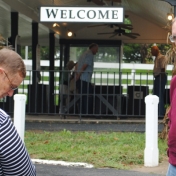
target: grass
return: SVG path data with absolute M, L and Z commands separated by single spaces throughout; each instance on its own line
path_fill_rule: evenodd
M 101 168 L 107 167 L 119 169 L 129 169 L 134 166 L 139 165 L 143 165 L 144 161 L 145 137 L 144 133 L 127 132 L 129 133 L 115 132 L 103 132 L 99 133 L 93 132 L 73 132 L 64 130 L 59 132 L 33 131 L 27 131 L 25 135 L 25 144 L 31 157 L 39 159 L 62 160 L 72 162 L 84 162 L 92 164 L 96 167 Z M 161 162 L 166 156 L 166 147 L 167 149 L 166 141 L 159 140 L 158 144 L 160 156 L 159 161 Z

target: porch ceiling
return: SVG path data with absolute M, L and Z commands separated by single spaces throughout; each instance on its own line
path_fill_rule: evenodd
M 133 26 L 132 32 L 141 34 L 136 39 L 132 39 L 128 37 L 116 35 L 114 38 L 108 38 L 112 35 L 97 35 L 97 33 L 102 32 L 112 32 L 117 28 L 112 28 L 104 26 L 100 27 L 88 28 L 86 27 L 91 24 L 81 23 L 60 23 L 60 27 L 53 28 L 52 25 L 54 23 L 40 23 L 39 14 L 39 10 L 40 6 L 98 6 L 92 2 L 87 2 L 87 0 L 12 0 L 0 0 L 0 32 L 6 39 L 11 35 L 10 28 L 10 12 L 15 11 L 19 12 L 19 31 L 20 41 L 21 45 L 31 45 L 31 40 L 32 28 L 31 21 L 39 22 L 39 44 L 41 45 L 45 44 L 48 45 L 49 32 L 52 31 L 59 33 L 59 38 L 67 38 L 66 33 L 68 29 L 73 31 L 77 35 L 72 39 L 90 39 L 113 40 L 121 40 L 125 43 L 166 43 L 166 40 L 168 31 L 166 28 L 162 28 L 167 25 L 167 15 L 170 11 L 174 12 L 173 7 L 169 3 L 159 0 L 122 0 L 121 4 L 114 2 L 113 5 L 114 7 L 120 6 L 124 7 L 126 16 L 128 14 Z M 111 1 L 102 0 L 106 3 L 104 6 L 112 6 Z

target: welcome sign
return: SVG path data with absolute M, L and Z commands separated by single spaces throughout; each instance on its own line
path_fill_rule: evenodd
M 124 21 L 124 9 L 121 7 L 76 7 L 40 7 L 40 21 L 43 22 L 78 22 L 105 23 L 123 23 Z

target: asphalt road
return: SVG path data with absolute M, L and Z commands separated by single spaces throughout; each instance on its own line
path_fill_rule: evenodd
M 132 171 L 122 170 L 118 170 L 110 168 L 97 169 L 93 168 L 86 168 L 74 167 L 70 167 L 54 165 L 36 164 L 37 176 L 164 176 L 162 175 L 155 174 L 153 173 L 145 173 Z
M 98 123 L 100 124 L 94 123 L 80 123 L 82 124 L 74 123 L 67 123 L 49 122 L 26 122 L 25 127 L 26 130 L 36 130 L 55 131 L 59 131 L 64 129 L 72 131 L 104 131 L 123 132 L 145 132 L 145 124 L 143 123 L 135 124 L 131 123 L 125 124 L 121 124 L 115 123 L 117 124 L 113 124 L 105 123 L 107 124 Z M 158 127 L 158 131 L 161 132 L 163 128 L 163 124 L 159 124 Z

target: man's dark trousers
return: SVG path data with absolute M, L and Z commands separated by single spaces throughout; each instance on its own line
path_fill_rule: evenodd
M 80 104 L 81 114 L 85 115 L 88 114 L 92 114 L 93 112 L 93 87 L 91 83 L 85 81 L 79 80 L 78 79 L 77 84 L 78 90 L 81 95 L 80 102 Z
M 164 116 L 165 114 L 165 106 L 164 101 L 165 87 L 167 80 L 167 75 L 163 73 L 155 77 L 154 81 L 154 85 L 153 94 L 159 97 L 159 104 L 158 108 L 159 116 Z

